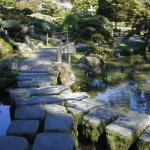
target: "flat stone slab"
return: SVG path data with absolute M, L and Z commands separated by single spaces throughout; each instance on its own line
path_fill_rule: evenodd
M 20 136 L 26 137 L 29 141 L 32 141 L 33 140 L 35 136 L 38 131 L 39 125 L 39 121 L 35 120 L 13 120 L 7 130 L 7 135 Z
M 60 112 L 54 113 L 50 112 L 46 112 L 45 124 L 44 129 L 45 132 L 65 132 L 72 133 L 73 129 L 73 120 L 71 115 L 63 113 L 58 113 Z
M 22 137 L 10 136 L 0 136 L 0 150 L 28 150 L 29 147 L 27 146 L 29 146 L 27 140 L 26 139 Z
M 33 145 L 32 150 L 72 150 L 74 149 L 74 145 L 73 138 L 69 135 L 65 133 L 42 133 L 37 135 Z
M 61 96 L 67 100 L 80 100 L 85 99 L 91 97 L 85 92 L 78 92 L 74 93 L 66 93 L 68 94 L 64 93 L 64 95 L 62 92 Z
M 150 150 L 150 127 L 148 127 L 140 137 L 138 140 L 137 145 L 137 150 Z
M 16 106 L 31 105 L 47 104 L 62 103 L 66 100 L 62 99 L 60 96 L 54 95 L 50 95 L 52 96 L 33 96 L 26 98 L 19 98 L 15 99 Z
M 83 135 L 87 136 L 85 137 L 87 138 L 93 141 L 93 142 L 97 142 L 99 138 L 105 131 L 106 126 L 111 123 L 118 118 L 119 114 L 114 111 L 110 108 L 107 108 L 101 107 L 99 108 L 94 110 L 87 114 L 88 115 L 83 116 L 82 126 L 83 128 Z
M 67 101 L 67 107 L 71 107 L 75 109 L 77 109 L 85 113 L 86 113 L 92 109 L 97 108 L 97 107 L 106 105 L 106 103 L 98 101 L 96 101 L 92 99 L 84 99 L 80 101 L 73 100 Z
M 67 111 L 65 107 L 57 104 L 46 104 L 45 106 L 44 104 L 44 109 L 48 114 L 48 112 L 53 113 L 67 113 Z
M 66 87 L 62 86 L 46 86 L 48 87 L 33 88 L 23 88 L 9 89 L 9 93 L 11 97 L 12 98 L 14 99 L 18 97 L 25 97 L 34 96 L 38 96 L 36 95 L 40 96 L 45 95 L 43 96 L 50 95 L 57 95 L 61 93 L 62 91 L 66 90 Z
M 130 148 L 130 147 L 138 138 L 148 126 L 149 124 L 150 126 L 150 116 L 145 114 L 141 114 L 136 112 L 130 112 L 125 116 L 121 117 L 106 127 L 106 131 L 108 143 L 111 149 L 114 150 L 126 150 Z
M 28 88 L 35 87 L 44 87 L 51 86 L 50 79 L 48 80 L 36 79 L 32 79 L 32 80 L 18 81 L 17 84 L 18 87 L 23 88 L 30 87 Z
M 36 75 L 38 76 L 32 75 L 18 75 L 17 78 L 18 81 L 23 81 L 36 79 L 37 80 L 41 79 L 44 80 L 49 80 L 51 76 L 49 75 Z
M 44 107 L 41 105 L 32 105 L 30 106 L 26 106 L 18 107 L 16 108 L 14 117 L 15 119 L 24 120 L 44 120 L 45 114 Z
M 50 75 L 49 73 L 45 71 L 46 72 L 21 72 L 17 75 L 22 76 L 44 76 L 47 75 L 45 76 Z

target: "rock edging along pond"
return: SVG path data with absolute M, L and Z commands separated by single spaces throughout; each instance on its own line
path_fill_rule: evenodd
M 141 114 L 134 112 L 129 113 L 123 116 L 116 111 L 111 108 L 107 103 L 100 101 L 93 100 L 87 93 L 81 92 L 73 93 L 67 88 L 63 86 L 57 86 L 47 85 L 41 84 L 33 86 L 32 82 L 33 78 L 31 74 L 35 73 L 34 76 L 40 83 L 44 80 L 50 79 L 52 75 L 49 71 L 45 71 L 46 73 L 42 78 L 41 74 L 44 71 L 38 70 L 28 70 L 20 73 L 17 78 L 20 81 L 25 81 L 30 80 L 32 85 L 31 87 L 24 87 L 24 84 L 19 85 L 19 88 L 9 90 L 10 96 L 12 100 L 12 105 L 16 104 L 15 105 L 15 114 L 13 120 L 8 128 L 4 141 L 0 137 L 0 148 L 2 147 L 3 143 L 7 143 L 8 148 L 10 148 L 12 140 L 7 140 L 7 136 L 15 139 L 15 137 L 23 137 L 31 144 L 30 148 L 34 150 L 52 149 L 55 150 L 72 150 L 78 149 L 78 135 L 83 134 L 85 138 L 87 138 L 94 142 L 98 142 L 100 135 L 107 135 L 102 138 L 105 138 L 109 146 L 113 150 L 119 150 L 121 146 L 125 150 L 132 146 L 133 142 L 135 144 L 137 140 L 150 124 L 150 116 L 145 114 Z M 77 130 L 80 124 L 83 130 Z M 19 150 L 16 146 L 13 150 Z M 25 146 L 28 144 L 24 144 L 25 149 L 29 149 Z M 116 126 L 119 127 L 119 130 L 116 129 Z M 18 139 L 17 143 L 22 141 Z M 137 148 L 139 144 L 137 141 Z M 25 78 L 20 76 L 26 76 Z M 118 139 L 121 139 L 120 143 Z M 38 77 L 40 73 L 40 78 Z M 124 142 L 126 143 L 124 146 Z

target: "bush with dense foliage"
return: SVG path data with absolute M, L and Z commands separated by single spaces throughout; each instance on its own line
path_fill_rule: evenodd
M 110 42 L 112 38 L 112 29 L 113 27 L 111 23 L 108 19 L 102 16 L 88 16 L 90 15 L 83 16 L 79 16 L 81 15 L 74 13 L 76 14 L 73 14 L 66 16 L 63 23 L 63 27 L 67 30 L 71 31 L 76 33 L 76 37 L 81 39 L 88 40 L 92 40 L 92 35 L 93 37 L 96 33 L 97 34 L 101 35 L 101 40 L 103 39 L 103 41 Z M 103 36 L 104 38 L 102 38 Z M 100 39 L 100 36 L 99 37 Z

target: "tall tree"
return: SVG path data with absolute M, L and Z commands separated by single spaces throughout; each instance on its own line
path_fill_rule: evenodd
M 106 17 L 111 21 L 116 22 L 114 23 L 121 22 L 129 22 L 138 17 L 140 17 L 140 14 L 141 16 L 143 10 L 143 6 L 139 1 L 135 0 L 125 0 L 127 1 L 121 0 L 99 0 L 99 5 L 98 14 L 102 15 Z

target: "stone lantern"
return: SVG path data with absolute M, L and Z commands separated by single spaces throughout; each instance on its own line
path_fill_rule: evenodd
M 95 11 L 96 10 L 92 7 L 94 6 L 90 6 L 90 8 L 88 10 L 88 14 L 93 16 Z

